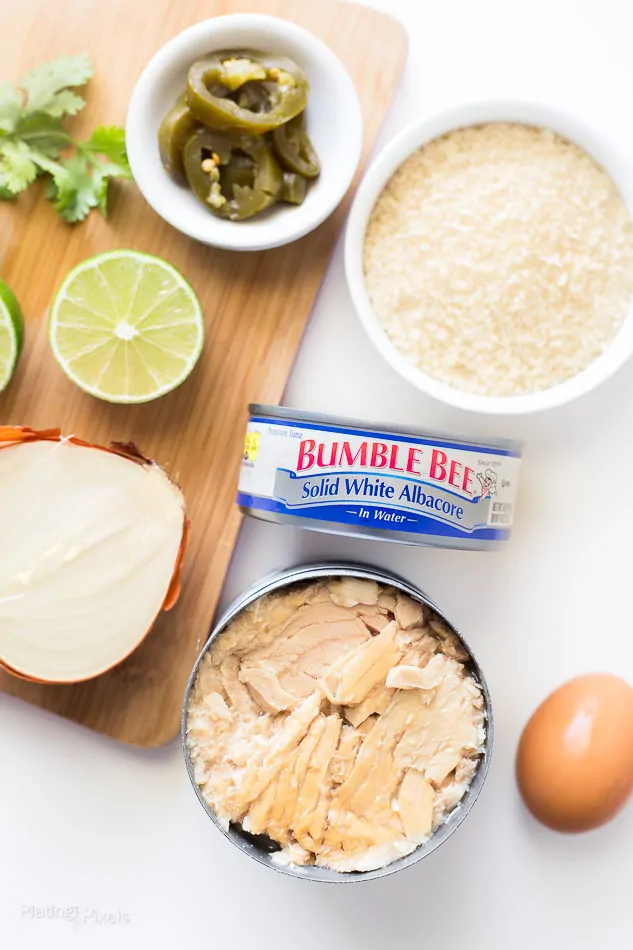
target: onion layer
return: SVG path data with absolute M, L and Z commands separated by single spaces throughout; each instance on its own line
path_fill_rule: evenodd
M 0 427 L 0 505 L 2 532 L 0 547 L 0 665 L 11 673 L 37 682 L 66 683 L 92 679 L 123 660 L 140 644 L 162 609 L 170 609 L 178 597 L 182 564 L 189 534 L 183 495 L 160 467 L 140 454 L 134 445 L 114 444 L 108 448 L 61 436 L 60 430 L 35 431 L 27 428 Z

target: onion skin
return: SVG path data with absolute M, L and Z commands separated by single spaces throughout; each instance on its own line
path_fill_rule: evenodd
M 86 441 L 73 436 L 64 437 L 60 428 L 37 430 L 19 426 L 0 426 L 0 451 L 24 443 L 40 441 L 69 442 L 77 445 L 115 454 L 141 465 L 158 465 L 155 461 L 141 453 L 137 446 L 131 442 L 126 443 L 112 442 L 108 447 Z M 152 622 L 143 637 L 128 654 L 97 675 L 101 676 L 122 663 L 138 649 L 152 629 L 161 612 L 171 610 L 178 600 L 181 589 L 181 580 L 185 557 L 190 540 L 191 524 L 185 513 L 182 537 L 173 572 L 164 600 Z M 85 680 L 64 680 L 62 684 L 54 680 L 44 680 L 26 674 L 11 667 L 0 657 L 0 669 L 14 677 L 27 682 L 44 685 L 71 685 Z
M 166 612 L 172 609 L 179 598 L 181 590 L 181 580 L 185 556 L 189 545 L 191 532 L 191 522 L 186 518 L 183 525 L 183 533 L 173 575 L 162 605 L 161 610 Z
M 29 677 L 6 664 L 0 659 L 0 671 L 4 672 L 16 678 L 26 682 L 43 685 L 56 685 L 51 681 L 47 681 L 35 678 L 36 677 Z

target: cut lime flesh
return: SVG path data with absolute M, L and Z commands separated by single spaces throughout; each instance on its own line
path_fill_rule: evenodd
M 14 294 L 6 283 L 0 278 L 0 392 L 5 389 L 12 377 L 21 351 L 24 332 L 23 318 L 19 304 Z
M 121 250 L 98 255 L 81 262 L 66 278 L 59 290 L 51 308 L 49 338 L 56 359 L 69 378 L 85 391 L 98 398 L 117 403 L 143 403 L 159 397 L 179 386 L 190 374 L 201 353 L 204 336 L 203 316 L 199 302 L 191 286 L 173 266 L 157 257 L 131 250 Z

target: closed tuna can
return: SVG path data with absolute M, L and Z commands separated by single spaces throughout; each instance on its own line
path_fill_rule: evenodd
M 521 456 L 521 443 L 503 439 L 476 439 L 277 407 L 251 405 L 236 501 L 243 512 L 262 520 L 328 532 L 429 546 L 479 550 L 498 549 L 509 540 L 514 517 Z
M 490 766 L 494 736 L 493 712 L 489 690 L 481 668 L 468 644 L 442 611 L 418 588 L 397 576 L 366 565 L 340 562 L 325 562 L 294 567 L 265 578 L 240 595 L 218 621 L 195 663 L 184 696 L 181 725 L 182 748 L 188 774 L 199 801 L 215 826 L 244 854 L 275 871 L 306 880 L 335 883 L 360 882 L 384 877 L 411 866 L 431 854 L 454 833 L 470 812 L 482 789 Z M 207 690 L 216 688 L 216 675 L 207 666 L 210 651 L 220 643 L 225 632 L 235 643 L 235 622 L 246 622 L 252 640 L 252 619 L 259 616 L 265 599 L 317 584 L 354 580 L 387 588 L 408 598 L 421 606 L 432 626 L 450 639 L 449 655 L 459 657 L 467 674 L 474 682 L 480 697 L 482 728 L 478 753 L 465 790 L 457 802 L 451 802 L 441 822 L 423 842 L 403 856 L 371 870 L 346 872 L 312 864 L 299 865 L 282 859 L 281 846 L 264 833 L 251 833 L 240 820 L 232 821 L 218 816 L 205 794 L 205 782 L 196 765 L 197 732 L 200 727 L 199 712 L 193 710 L 196 705 L 214 720 L 227 714 L 219 706 L 214 705 Z M 234 686 L 227 685 L 230 703 L 240 731 L 247 725 L 248 714 L 239 695 L 247 678 L 241 670 Z M 274 801 L 282 798 L 282 778 L 273 779 Z M 266 765 L 258 762 L 254 771 L 258 776 Z M 211 768 L 219 768 L 218 756 L 213 755 Z M 249 761 L 243 752 L 238 765 L 243 766 Z M 429 708 L 433 700 L 425 699 L 423 705 Z M 400 811 L 395 799 L 390 809 Z M 295 773 L 294 785 L 302 786 Z M 402 662 L 411 663 L 410 657 L 404 656 Z

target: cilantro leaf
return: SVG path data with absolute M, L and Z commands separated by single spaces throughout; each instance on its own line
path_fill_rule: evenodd
M 78 143 L 78 150 L 75 155 L 50 163 L 53 180 L 53 184 L 46 195 L 55 202 L 55 209 L 68 223 L 75 223 L 84 219 L 92 208 L 97 208 L 106 217 L 109 179 L 113 177 L 131 177 L 128 166 L 112 162 L 102 162 L 84 149 L 84 143 Z
M 107 202 L 108 200 L 108 178 L 103 176 L 95 189 L 95 195 L 97 202 L 96 206 L 105 219 L 107 218 L 108 210 Z
M 82 148 L 93 153 L 102 155 L 110 160 L 111 164 L 120 167 L 119 177 L 131 177 L 130 169 L 125 144 L 125 133 L 123 129 L 115 126 L 107 127 L 101 126 L 94 130 L 90 138 L 82 144 Z M 118 174 L 114 171 L 109 174 Z
M 41 172 L 49 173 L 55 181 L 58 176 L 64 177 L 64 173 L 63 166 L 60 162 L 53 159 L 41 152 L 35 149 L 30 149 L 30 156 L 31 160 Z
M 16 197 L 15 193 L 11 192 L 6 186 L 4 181 L 4 177 L 0 170 L 0 201 L 7 201 L 14 200 Z
M 5 133 L 11 133 L 14 129 L 22 108 L 22 103 L 19 95 L 11 83 L 3 82 L 0 85 L 0 130 Z
M 88 161 L 84 155 L 78 154 L 60 162 L 61 171 L 53 177 L 55 188 L 55 208 L 68 223 L 75 223 L 84 219 L 92 208 L 98 206 L 101 192 L 101 180 L 93 176 Z
M 21 116 L 15 127 L 15 136 L 28 144 L 34 149 L 52 158 L 57 158 L 61 150 L 73 145 L 74 141 L 65 128 L 61 120 L 43 113 L 35 113 Z
M 0 83 L 0 200 L 12 199 L 42 174 L 47 175 L 46 195 L 63 219 L 71 223 L 83 220 L 93 207 L 106 216 L 109 180 L 116 177 L 128 179 L 132 176 L 126 152 L 124 130 L 114 126 L 97 128 L 86 142 L 78 142 L 67 131 L 62 120 L 64 116 L 76 114 L 86 103 L 71 87 L 82 86 L 92 76 L 92 65 L 87 53 L 74 56 L 64 56 L 31 70 L 22 80 L 22 90 L 17 90 L 7 83 Z
M 51 99 L 50 103 L 46 109 L 47 114 L 53 117 L 60 117 L 64 115 L 74 116 L 85 106 L 85 99 L 68 88 L 60 91 Z
M 30 147 L 24 142 L 5 141 L 0 143 L 0 171 L 3 181 L 3 186 L 11 193 L 16 194 L 23 190 L 37 178 L 37 166 L 33 161 Z
M 85 105 L 81 97 L 69 92 L 69 87 L 83 86 L 93 74 L 93 67 L 89 56 L 85 52 L 74 56 L 62 56 L 50 62 L 41 64 L 33 69 L 22 78 L 21 85 L 27 94 L 26 112 L 30 113 L 37 112 L 44 112 L 56 117 L 66 114 L 74 114 Z

